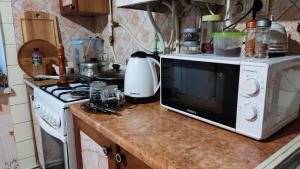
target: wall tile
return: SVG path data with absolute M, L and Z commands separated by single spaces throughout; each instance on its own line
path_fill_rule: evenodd
M 33 141 L 34 140 L 30 139 L 22 142 L 16 143 L 17 151 L 17 156 L 18 160 L 19 160 L 30 157 L 34 156 L 34 146 Z
M 31 119 L 30 115 L 29 104 L 28 103 L 24 104 L 14 105 L 10 107 L 11 111 L 9 112 L 11 112 L 13 124 L 16 124 L 30 121 Z
M 6 51 L 6 57 L 7 65 L 16 65 L 18 64 L 17 55 L 16 45 L 5 45 Z
M 9 101 L 10 105 L 14 105 L 27 103 L 28 101 L 27 97 L 26 86 L 24 85 L 14 85 L 16 86 L 12 86 L 12 87 L 14 94 L 10 96 Z
M 16 44 L 15 39 L 15 35 L 14 28 L 13 24 L 3 24 L 3 31 L 5 44 Z
M 12 127 L 14 127 L 15 137 L 15 141 L 16 143 L 30 139 L 33 137 L 32 132 L 32 126 L 30 121 L 28 122 L 16 124 Z
M 25 73 L 24 73 L 18 65 L 14 65 L 12 66 L 7 66 L 8 74 L 8 80 L 9 86 L 18 85 L 23 84 L 23 77 Z
M 13 23 L 12 10 L 11 6 L 11 2 L 1 2 L 0 0 L 0 12 L 1 10 L 0 14 L 1 18 L 0 16 L 0 23 Z
M 21 169 L 27 169 L 36 168 L 37 166 L 35 159 L 35 157 L 33 156 L 31 157 L 29 157 L 18 161 L 20 168 Z

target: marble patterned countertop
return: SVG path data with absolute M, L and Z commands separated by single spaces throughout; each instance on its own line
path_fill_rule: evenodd
M 84 111 L 80 109 L 80 105 L 73 105 L 70 109 L 73 114 L 80 119 L 114 142 L 151 167 L 158 169 L 180 169 L 187 168 L 191 169 L 210 168 L 253 168 L 258 165 L 290 141 L 300 134 L 300 119 L 297 119 L 268 139 L 263 141 L 257 141 L 243 136 L 211 125 L 179 114 L 160 107 L 159 102 L 141 105 L 126 105 L 120 112 L 121 116 L 90 113 Z

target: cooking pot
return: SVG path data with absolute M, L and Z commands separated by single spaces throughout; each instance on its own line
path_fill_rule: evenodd
M 96 76 L 101 72 L 109 70 L 109 63 L 107 62 L 99 62 L 90 60 L 92 61 L 88 62 L 84 62 L 79 64 L 80 66 L 80 75 L 83 75 L 89 77 L 94 77 Z
M 118 85 L 119 89 L 123 91 L 124 87 L 124 83 L 125 71 L 120 69 L 120 65 L 116 64 L 113 64 L 112 67 L 114 68 L 106 71 L 101 71 L 98 75 L 94 77 L 94 79 L 103 81 L 109 84 L 114 84 Z

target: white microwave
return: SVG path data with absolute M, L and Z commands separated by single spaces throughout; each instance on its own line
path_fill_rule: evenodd
M 165 55 L 161 56 L 161 105 L 166 108 L 190 117 L 209 123 L 240 134 L 259 140 L 265 139 L 293 120 L 297 118 L 299 114 L 300 92 L 300 56 L 290 56 L 266 59 L 233 58 L 231 57 L 219 57 L 212 55 Z

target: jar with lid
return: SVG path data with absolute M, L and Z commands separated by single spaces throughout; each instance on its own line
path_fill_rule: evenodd
M 213 32 L 219 32 L 223 30 L 224 23 L 221 15 L 205 15 L 202 17 L 201 30 L 201 49 L 202 53 L 213 53 L 213 38 L 212 36 Z
M 248 57 L 254 57 L 255 53 L 256 35 L 256 20 L 250 20 L 248 21 L 247 21 L 246 25 L 247 31 L 246 29 L 246 33 L 245 50 L 245 56 Z
M 198 28 L 185 28 L 183 31 L 183 52 L 186 54 L 195 54 L 200 53 L 200 42 L 199 38 L 200 34 L 200 29 Z
M 263 18 L 256 21 L 256 36 L 255 53 L 255 57 L 258 58 L 267 58 L 268 56 L 269 43 L 269 39 L 270 37 L 269 32 L 271 25 L 272 21 L 266 18 Z

